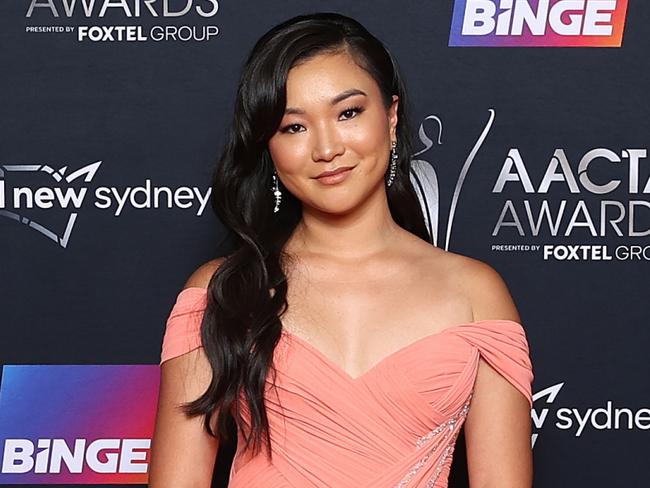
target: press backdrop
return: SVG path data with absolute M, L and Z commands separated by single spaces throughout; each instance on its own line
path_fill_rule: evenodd
M 159 353 L 166 318 L 184 281 L 196 266 L 223 253 L 225 230 L 209 209 L 209 177 L 230 120 L 239 70 L 252 45 L 265 30 L 288 17 L 321 9 L 352 15 L 385 42 L 400 63 L 411 99 L 417 164 L 437 177 L 439 194 L 426 194 L 433 209 L 429 222 L 438 246 L 491 263 L 507 281 L 527 332 L 534 369 L 534 436 L 535 487 L 647 487 L 650 414 L 648 275 L 650 254 L 650 165 L 647 156 L 650 134 L 648 93 L 650 4 L 642 1 L 588 1 L 591 14 L 575 10 L 516 34 L 509 9 L 491 12 L 488 1 L 257 1 L 159 0 L 148 7 L 135 1 L 3 0 L 0 6 L 0 361 L 3 365 L 0 396 L 1 484 L 143 483 L 157 390 Z M 222 446 L 214 486 L 224 486 L 234 446 Z M 463 449 L 458 447 L 452 486 L 466 486 Z M 58 471 L 48 455 L 67 451 L 78 456 Z M 491 13 L 509 15 L 498 28 Z

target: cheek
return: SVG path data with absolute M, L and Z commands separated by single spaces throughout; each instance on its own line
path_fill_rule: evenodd
M 306 154 L 308 149 L 306 144 L 298 139 L 290 140 L 290 137 L 282 137 L 275 140 L 271 139 L 268 144 L 269 152 L 276 167 L 281 171 L 289 174 L 297 172 L 301 169 L 304 164 Z
M 388 160 L 387 145 L 387 137 L 389 137 L 387 120 L 376 117 L 372 119 L 368 118 L 362 123 L 357 124 L 355 127 L 346 132 L 346 144 L 355 154 L 360 160 L 361 164 L 360 168 L 365 175 L 370 176 L 380 173 L 384 170 Z
M 346 132 L 346 138 L 349 144 L 359 151 L 361 155 L 367 157 L 378 156 L 384 152 L 384 147 L 386 144 L 386 137 L 388 137 L 388 122 L 386 118 L 378 114 L 370 116 L 368 113 L 368 117 L 350 127 Z

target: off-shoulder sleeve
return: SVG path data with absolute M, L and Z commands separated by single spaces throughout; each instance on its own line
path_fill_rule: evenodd
M 161 350 L 160 364 L 167 360 L 201 347 L 200 329 L 207 302 L 207 290 L 199 287 L 190 287 L 184 289 L 178 294 L 177 299 L 168 317 Z
M 457 331 L 459 335 L 477 349 L 486 362 L 504 377 L 519 391 L 523 394 L 532 408 L 532 384 L 534 377 L 534 373 L 529 351 L 529 346 L 524 328 L 520 323 L 510 320 L 483 320 L 472 324 L 468 324 Z

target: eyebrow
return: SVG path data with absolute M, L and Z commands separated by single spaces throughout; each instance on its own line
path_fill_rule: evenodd
M 353 88 L 344 91 L 332 98 L 330 102 L 332 106 L 352 96 L 356 95 L 360 95 L 367 96 L 365 92 L 359 89 Z M 291 107 L 287 107 L 284 113 L 287 114 L 303 114 L 306 112 L 302 109 Z

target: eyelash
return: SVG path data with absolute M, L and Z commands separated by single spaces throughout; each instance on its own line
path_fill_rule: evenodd
M 357 112 L 357 115 L 363 112 L 364 108 L 360 106 L 352 106 L 348 108 L 347 108 L 340 113 L 342 114 L 346 112 L 353 111 Z M 288 132 L 291 127 L 302 125 L 300 124 L 290 124 L 279 130 L 283 133 L 288 133 L 293 134 L 296 132 Z M 349 117 L 351 118 L 346 119 L 344 120 L 349 120 L 355 117 Z

